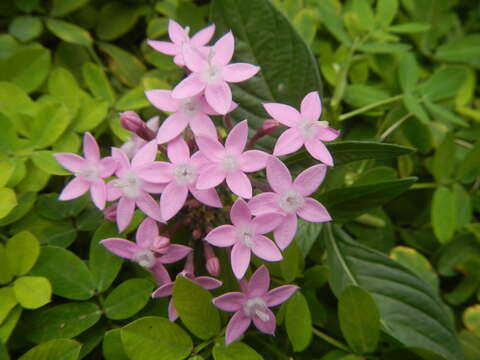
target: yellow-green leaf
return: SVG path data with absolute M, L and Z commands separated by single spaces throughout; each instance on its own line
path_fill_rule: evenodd
M 15 280 L 13 287 L 17 299 L 21 306 L 26 309 L 36 309 L 50 302 L 52 293 L 52 288 L 50 282 L 44 277 L 25 276 Z

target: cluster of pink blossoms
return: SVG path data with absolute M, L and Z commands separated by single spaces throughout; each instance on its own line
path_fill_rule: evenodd
M 147 216 L 136 230 L 136 242 L 121 238 L 109 238 L 100 242 L 112 253 L 135 262 L 151 271 L 160 287 L 151 296 L 156 297 L 170 296 L 174 286 L 165 265 L 187 258 L 184 270 L 178 274 L 186 277 L 209 290 L 219 288 L 223 282 L 208 276 L 194 276 L 194 252 L 192 247 L 171 243 L 170 236 L 181 226 L 193 226 L 191 246 L 202 237 L 206 271 L 213 276 L 219 276 L 220 264 L 212 247 L 229 248 L 232 271 L 239 281 L 241 292 L 231 292 L 212 299 L 217 308 L 235 313 L 227 325 L 225 342 L 229 344 L 239 338 L 253 322 L 260 331 L 273 335 L 275 328 L 275 317 L 270 308 L 287 300 L 299 287 L 287 284 L 269 291 L 270 276 L 266 266 L 259 267 L 247 281 L 244 277 L 249 267 L 252 253 L 268 262 L 282 260 L 282 251 L 293 241 L 297 227 L 297 216 L 309 222 L 325 222 L 331 220 L 329 213 L 319 202 L 310 196 L 322 183 L 328 166 L 333 166 L 333 160 L 323 141 L 333 141 L 340 133 L 329 127 L 327 121 L 319 121 L 322 103 L 316 90 L 307 94 L 301 103 L 299 111 L 288 105 L 277 103 L 262 104 L 270 116 L 249 142 L 247 119 L 230 128 L 229 113 L 237 107 L 228 84 L 244 81 L 254 76 L 261 68 L 247 63 L 230 63 L 234 50 L 234 37 L 230 31 L 211 46 L 206 45 L 212 37 L 215 29 L 214 24 L 189 37 L 189 30 L 170 20 L 168 32 L 171 42 L 149 40 L 149 45 L 158 51 L 173 56 L 177 66 L 185 66 L 188 74 L 173 90 L 148 90 L 145 95 L 155 107 L 170 114 L 160 125 L 158 116 L 145 123 L 134 111 L 121 113 L 121 125 L 132 132 L 132 138 L 120 148 L 112 148 L 111 155 L 102 159 L 95 139 L 87 132 L 84 137 L 83 149 L 85 157 L 66 153 L 55 154 L 58 162 L 76 176 L 59 195 L 61 200 L 73 199 L 89 191 L 95 205 L 105 213 L 105 217 L 117 223 L 119 232 L 123 232 L 131 222 L 136 207 Z M 223 209 L 222 201 L 232 201 L 226 189 L 237 196 L 229 212 L 231 223 L 212 228 L 189 221 L 189 208 L 202 209 L 205 215 L 215 213 L 208 208 Z M 297 152 L 303 145 L 310 154 L 322 163 L 304 170 L 293 180 L 287 167 L 276 157 Z M 259 138 L 276 130 L 280 123 L 288 127 L 278 138 L 272 154 L 251 148 Z M 220 139 L 212 116 L 223 116 L 226 140 Z M 251 174 L 264 169 L 268 185 L 253 179 Z M 178 317 L 174 305 L 170 300 L 168 317 L 173 321 Z M 161 150 L 163 161 L 157 161 Z M 268 235 L 273 232 L 273 241 Z

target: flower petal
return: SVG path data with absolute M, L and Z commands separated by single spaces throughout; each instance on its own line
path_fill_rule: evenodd
M 135 235 L 135 239 L 138 246 L 142 248 L 150 248 L 154 239 L 159 235 L 159 230 L 156 221 L 151 218 L 147 217 L 142 221 L 137 230 Z
M 247 120 L 243 120 L 233 127 L 229 133 L 226 139 L 225 143 L 225 147 L 226 151 L 239 155 L 242 153 L 245 147 L 248 135 L 248 124 Z
M 168 25 L 168 33 L 171 40 L 175 43 L 181 44 L 184 40 L 186 35 L 187 35 L 184 28 L 179 25 L 178 23 L 173 20 L 170 19 Z
M 280 193 L 291 189 L 292 185 L 292 179 L 289 171 L 287 167 L 278 158 L 274 157 L 270 157 L 267 162 L 266 172 L 267 178 L 269 184 L 275 192 Z
M 305 146 L 308 152 L 316 159 L 320 161 L 328 166 L 333 166 L 334 164 L 333 159 L 329 151 L 326 147 L 321 141 L 313 139 L 310 139 L 305 142 Z
M 105 206 L 107 194 L 106 196 L 106 186 L 102 179 L 91 184 L 90 189 L 91 197 L 94 203 L 97 207 L 98 209 L 103 210 Z
M 229 63 L 233 55 L 234 49 L 234 37 L 231 31 L 221 37 L 213 46 L 214 53 L 212 61 L 221 65 L 225 65 Z
M 235 83 L 244 81 L 249 79 L 260 71 L 260 67 L 251 64 L 245 63 L 235 63 L 233 64 L 229 64 L 224 67 L 222 73 L 225 81 Z
M 252 186 L 250 180 L 246 174 L 239 170 L 232 173 L 228 173 L 226 176 L 226 181 L 228 186 L 233 193 L 243 198 L 248 199 L 252 197 Z
M 332 141 L 336 139 L 340 134 L 340 131 L 332 128 L 320 128 L 320 130 L 318 131 L 316 136 L 319 140 L 324 141 Z
M 173 139 L 168 143 L 167 152 L 169 160 L 174 164 L 187 162 L 190 158 L 190 151 L 188 146 L 183 137 L 180 136 Z
M 243 333 L 247 330 L 251 323 L 251 319 L 245 315 L 244 311 L 237 311 L 232 317 L 228 323 L 226 330 L 225 343 L 227 346 L 242 336 Z
M 162 218 L 161 214 L 160 207 L 157 203 L 152 196 L 146 193 L 142 193 L 144 194 L 136 198 L 136 203 L 139 209 L 145 213 L 148 216 L 160 222 L 164 221 Z
M 165 284 L 172 283 L 170 276 L 167 270 L 164 265 L 160 262 L 158 258 L 157 258 L 154 265 L 149 269 L 153 274 L 154 277 L 157 284 L 161 285 Z
M 257 150 L 248 150 L 240 155 L 240 169 L 244 172 L 253 172 L 258 171 L 266 167 L 267 160 L 271 156 L 265 152 Z
M 164 264 L 173 263 L 182 259 L 188 255 L 192 250 L 192 248 L 183 245 L 175 244 L 171 244 L 168 248 L 167 252 L 159 258 L 159 261 Z
M 158 149 L 157 141 L 152 140 L 140 148 L 136 153 L 132 160 L 131 165 L 132 168 L 137 168 L 141 166 L 152 162 L 155 160 Z
M 100 241 L 101 246 L 102 245 L 114 254 L 120 257 L 127 259 L 132 259 L 134 256 L 138 248 L 134 242 L 125 239 L 117 238 L 108 238 Z
M 320 117 L 322 108 L 321 101 L 319 95 L 317 91 L 312 91 L 306 95 L 303 99 L 301 103 L 301 112 L 302 118 L 306 119 L 310 121 L 317 121 Z
M 213 165 L 208 165 L 203 168 L 197 180 L 196 187 L 200 190 L 204 190 L 216 187 L 217 186 L 224 181 L 225 177 L 225 172 L 216 164 L 211 164 Z
M 115 172 L 117 167 L 117 163 L 115 159 L 112 157 L 106 157 L 100 160 L 99 168 L 100 170 L 99 176 L 102 178 L 105 178 L 110 176 Z
M 275 331 L 276 324 L 276 320 L 275 316 L 271 310 L 267 308 L 261 311 L 269 318 L 265 320 L 265 321 L 256 315 L 253 316 L 253 320 L 254 324 L 257 328 L 257 329 L 266 334 L 273 335 Z
M 98 161 L 100 158 L 100 153 L 98 145 L 94 137 L 88 132 L 87 131 L 84 135 L 83 140 L 83 151 L 86 159 L 94 161 Z
M 270 284 L 270 275 L 268 269 L 265 265 L 261 265 L 252 275 L 248 282 L 247 289 L 248 295 L 250 298 L 255 297 L 262 297 L 268 291 Z
M 251 223 L 251 213 L 249 208 L 247 204 L 243 199 L 239 198 L 234 203 L 231 208 L 230 213 L 230 218 L 235 227 L 240 227 Z
M 168 307 L 168 317 L 171 322 L 177 321 L 175 320 L 178 319 L 178 314 L 174 305 L 173 300 L 174 299 L 170 299 Z
M 155 161 L 150 163 L 149 163 L 140 167 L 136 169 L 136 175 L 143 180 L 153 183 L 164 183 L 172 181 L 172 173 L 171 175 L 172 168 L 172 164 L 167 162 Z
M 133 216 L 134 211 L 135 207 L 135 200 L 130 198 L 125 197 L 121 197 L 118 204 L 116 215 L 116 221 L 118 226 L 119 232 L 122 232 L 129 224 Z
M 149 90 L 145 91 L 145 95 L 151 104 L 160 110 L 166 112 L 173 112 L 177 111 L 180 107 L 180 102 L 178 99 L 174 99 L 171 95 L 172 91 L 166 90 L 156 89 L 158 90 Z
M 115 186 L 115 180 L 112 180 L 106 184 L 107 196 L 107 201 L 114 201 L 119 199 L 123 194 L 123 193 L 119 187 Z
M 251 256 L 251 252 L 250 248 L 246 247 L 243 243 L 237 242 L 233 247 L 231 253 L 231 264 L 233 272 L 237 279 L 242 279 L 246 272 L 249 265 Z
M 289 105 L 278 103 L 264 103 L 263 106 L 268 114 L 274 119 L 278 121 L 284 125 L 290 127 L 294 127 L 299 123 L 300 119 L 300 113 L 296 109 Z
M 221 281 L 209 276 L 200 276 L 195 278 L 194 277 L 194 282 L 195 282 L 200 285 L 204 288 L 208 290 L 212 290 L 217 288 L 221 286 L 223 284 Z
M 212 299 L 213 304 L 218 308 L 224 311 L 231 312 L 235 312 L 241 310 L 243 306 L 243 304 L 247 299 L 245 295 L 241 292 L 230 292 L 217 297 Z
M 198 74 L 192 73 L 178 84 L 175 87 L 172 92 L 172 97 L 176 99 L 181 99 L 194 96 L 202 92 L 205 88 L 205 84 L 200 78 Z
M 216 25 L 212 24 L 200 30 L 195 34 L 194 34 L 190 40 L 193 45 L 198 47 L 206 45 L 211 39 L 215 31 L 215 26 Z
M 278 194 L 271 192 L 267 192 L 254 196 L 248 203 L 249 209 L 254 216 L 256 216 L 267 213 L 273 212 L 277 212 L 280 210 L 277 202 Z
M 217 131 L 215 126 L 213 122 L 209 116 L 205 114 L 201 113 L 197 113 L 197 114 L 191 117 L 189 123 L 191 129 L 195 136 L 206 136 L 214 139 L 218 139 Z
M 160 200 L 160 205 L 162 218 L 167 221 L 177 214 L 181 209 L 185 203 L 188 195 L 188 187 L 185 185 L 179 185 L 172 180 L 166 187 L 162 193 Z
M 162 53 L 170 56 L 174 56 L 178 54 L 180 50 L 179 46 L 170 42 L 154 40 L 147 40 L 148 45 L 153 48 L 153 49 Z
M 208 233 L 205 239 L 208 243 L 217 247 L 228 247 L 233 245 L 236 241 L 236 228 L 231 225 L 222 225 L 215 228 Z
M 228 112 L 231 106 L 232 100 L 232 95 L 231 90 L 228 84 L 224 80 L 214 84 L 207 84 L 205 88 L 205 97 L 209 105 L 216 111 L 220 114 L 224 115 Z
M 56 159 L 60 164 L 63 167 L 69 171 L 73 173 L 75 173 L 83 170 L 86 164 L 86 160 L 78 155 L 70 153 L 56 153 L 54 155 Z
M 252 222 L 254 226 L 256 233 L 261 234 L 265 234 L 270 232 L 277 228 L 283 220 L 285 216 L 280 213 L 265 213 L 254 218 Z
M 273 155 L 277 156 L 281 156 L 293 153 L 297 151 L 301 148 L 304 143 L 304 140 L 299 133 L 297 128 L 290 128 L 282 133 L 277 140 L 274 148 Z
M 263 235 L 256 235 L 255 240 L 255 245 L 252 249 L 253 253 L 258 257 L 267 261 L 279 261 L 283 258 L 281 253 L 277 247 L 272 240 Z
M 277 306 L 281 304 L 290 298 L 300 287 L 293 285 L 284 285 L 275 288 L 268 291 L 264 298 L 267 303 L 267 307 L 272 307 Z
M 173 290 L 174 282 L 170 282 L 161 286 L 152 293 L 152 297 L 155 298 L 165 297 L 168 296 L 172 295 Z
M 177 112 L 167 117 L 160 127 L 157 134 L 157 140 L 158 144 L 162 144 L 170 141 L 180 135 L 187 126 L 189 122 L 189 118 L 184 114 L 180 112 Z
M 299 209 L 297 211 L 298 216 L 307 221 L 314 222 L 327 222 L 332 220 L 330 215 L 326 209 L 321 203 L 316 200 L 312 198 L 307 197 L 303 206 Z
M 206 57 L 203 50 L 207 48 L 201 48 L 193 46 L 190 44 L 182 44 L 182 51 L 183 59 L 178 59 L 182 63 L 184 62 L 189 70 L 195 73 L 201 73 L 204 68 L 208 67 L 207 55 Z M 176 64 L 182 66 L 183 64 L 181 65 L 177 63 L 176 58 L 174 60 Z
M 117 164 L 117 168 L 115 172 L 116 176 L 121 176 L 130 170 L 130 161 L 125 151 L 119 148 L 112 148 L 112 156 L 115 160 Z
M 194 197 L 199 201 L 202 203 L 212 207 L 221 208 L 222 204 L 217 192 L 214 188 L 203 190 L 196 189 L 194 186 L 189 186 L 189 190 Z
M 274 231 L 274 236 L 275 242 L 282 251 L 291 243 L 295 236 L 297 228 L 297 218 L 296 214 L 287 215 L 277 228 Z
M 196 143 L 199 148 L 200 152 L 207 158 L 211 161 L 216 162 L 220 162 L 221 158 L 225 151 L 223 146 L 215 139 L 209 137 L 203 136 L 197 136 L 195 139 Z
M 70 200 L 81 196 L 87 192 L 89 190 L 90 184 L 86 181 L 80 178 L 76 177 L 71 181 L 70 181 L 62 191 L 59 197 L 59 200 L 65 201 L 66 200 Z
M 303 196 L 307 196 L 313 193 L 318 188 L 325 178 L 327 168 L 324 164 L 320 164 L 311 167 L 307 169 L 300 173 L 294 181 L 294 186 L 297 191 Z
M 164 189 L 168 183 L 154 183 L 146 181 L 144 181 L 142 185 L 142 189 L 146 192 L 152 194 L 158 194 L 162 193 Z

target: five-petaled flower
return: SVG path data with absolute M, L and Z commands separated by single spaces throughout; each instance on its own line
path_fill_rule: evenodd
M 231 292 L 212 299 L 214 305 L 224 311 L 231 312 L 235 312 L 227 325 L 225 341 L 227 345 L 238 339 L 247 329 L 250 325 L 252 321 L 259 330 L 264 333 L 273 335 L 276 327 L 276 319 L 274 313 L 268 308 L 277 306 L 284 302 L 294 294 L 298 287 L 294 285 L 285 285 L 269 290 L 270 282 L 270 276 L 267 268 L 263 264 L 254 272 L 249 281 L 245 280 L 240 281 L 240 285 L 242 292 Z

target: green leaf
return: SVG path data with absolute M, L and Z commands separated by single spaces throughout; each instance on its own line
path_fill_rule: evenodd
M 53 340 L 40 344 L 32 348 L 26 353 L 19 358 L 19 360 L 53 360 L 51 359 L 60 360 L 77 360 L 79 356 L 82 345 L 76 341 L 67 339 L 53 339 Z
M 455 200 L 456 206 L 456 220 L 457 230 L 460 230 L 468 226 L 471 222 L 473 213 L 471 197 L 470 195 L 461 184 L 455 183 L 453 185 L 453 192 Z
M 129 279 L 118 286 L 108 295 L 103 305 L 106 317 L 113 320 L 119 320 L 128 318 L 134 315 L 144 307 L 148 303 L 153 289 L 153 285 L 151 281 L 144 279 Z
M 462 38 L 461 39 L 455 38 L 437 48 L 435 56 L 438 60 L 452 62 L 456 63 L 461 62 L 469 64 L 476 68 L 480 68 L 480 36 L 479 32 L 474 34 L 469 34 Z
M 41 20 L 37 17 L 26 15 L 28 16 L 18 16 L 13 19 L 9 26 L 9 33 L 11 34 L 21 41 L 26 42 L 32 40 L 40 35 L 43 29 Z
M 71 302 L 64 304 L 58 305 L 31 313 L 22 325 L 28 328 L 26 335 L 28 339 L 36 343 L 46 341 L 57 338 L 71 338 L 77 336 L 91 327 L 100 319 L 102 312 L 96 304 L 89 302 Z
M 13 160 L 7 159 L 9 160 L 0 160 L 0 187 L 4 187 L 8 182 L 12 176 L 14 172 L 15 168 L 15 163 Z M 4 130 L 4 128 L 1 129 Z
M 80 90 L 74 77 L 68 70 L 62 67 L 60 67 L 53 70 L 50 75 L 48 83 L 48 89 L 51 95 L 57 100 L 67 106 L 69 112 L 72 118 L 76 116 L 80 103 Z
M 279 102 L 298 107 L 303 97 L 309 92 L 314 90 L 321 91 L 322 87 L 318 65 L 308 47 L 285 17 L 269 1 L 259 0 L 214 0 L 211 4 L 211 21 L 216 24 L 218 33 L 222 33 L 232 30 L 235 37 L 236 49 L 234 62 L 241 62 L 254 63 L 262 68 L 261 72 L 250 80 L 232 86 L 234 99 L 240 104 L 239 108 L 232 114 L 235 122 L 248 118 L 250 125 L 254 128 L 260 127 L 267 115 L 260 103 L 265 102 Z M 275 139 L 274 135 L 269 135 L 261 139 L 259 143 L 263 146 L 272 146 Z M 295 69 L 295 76 L 291 76 L 291 69 Z
M 306 257 L 310 251 L 310 250 L 318 238 L 321 232 L 323 227 L 323 223 L 317 223 L 309 222 L 299 218 L 298 220 L 297 231 L 295 237 L 295 241 L 302 253 L 303 257 Z
M 352 9 L 357 16 L 358 14 L 359 24 L 364 32 L 368 32 L 372 30 L 374 26 L 374 14 L 369 1 L 367 0 L 353 0 Z
M 102 292 L 109 288 L 115 279 L 120 270 L 123 260 L 123 259 L 111 253 L 103 246 L 99 244 L 100 241 L 107 238 L 118 236 L 118 231 L 115 224 L 110 222 L 106 222 L 99 227 L 95 232 L 91 241 L 89 257 L 89 265 L 95 286 L 98 292 Z
M 480 140 L 478 140 L 465 156 L 463 160 L 460 162 L 458 170 L 456 173 L 456 178 L 464 181 L 467 179 L 473 179 L 480 174 Z
M 404 345 L 414 349 L 425 349 L 439 354 L 450 360 L 462 360 L 463 357 L 454 327 L 441 301 L 431 288 L 409 270 L 383 254 L 362 245 L 350 239 L 348 235 L 339 228 L 335 226 L 333 234 L 329 224 L 326 240 L 328 264 L 330 268 L 330 285 L 338 297 L 349 284 L 359 286 L 369 291 L 376 303 L 380 313 L 383 330 Z
M 23 216 L 29 212 L 35 202 L 37 194 L 32 192 L 25 192 L 20 194 L 18 198 L 18 204 L 9 214 L 9 215 L 1 219 L 0 220 L 0 226 L 4 226 L 15 222 L 23 217 Z M 1 275 L 1 270 L 0 273 Z
M 478 336 L 480 336 L 480 305 L 477 304 L 469 307 L 464 311 L 463 316 L 463 321 L 465 325 L 466 328 Z
M 9 188 L 4 187 L 0 188 L 0 199 L 2 199 L 1 203 L 0 204 L 0 219 L 2 219 L 6 217 L 17 205 L 17 200 L 15 192 L 11 189 Z
M 110 41 L 116 39 L 125 34 L 133 28 L 138 20 L 141 8 L 137 6 L 128 5 L 120 2 L 112 1 L 104 5 L 101 9 L 98 18 L 98 22 L 96 28 L 96 34 L 101 40 Z
M 5 319 L 9 314 L 12 309 L 17 305 L 18 301 L 13 290 L 13 287 L 9 286 L 5 286 L 7 287 L 1 287 L 0 290 L 0 299 L 3 299 L 0 303 L 0 324 L 2 324 Z
M 309 46 L 313 41 L 315 37 L 317 29 L 316 21 L 315 17 L 316 15 L 314 11 L 310 9 L 303 9 L 298 12 L 293 20 L 293 24 L 300 35 Z
M 150 106 L 150 102 L 147 99 L 143 87 L 140 86 L 135 88 L 128 91 L 124 94 L 120 98 L 115 105 L 115 109 L 120 111 L 129 110 L 136 110 Z
M 79 215 L 85 208 L 90 201 L 90 200 L 87 196 L 83 196 L 75 199 L 65 201 L 59 199 L 57 192 L 52 194 L 41 194 L 38 199 L 35 208 L 37 212 L 42 215 L 42 217 L 53 220 L 59 220 L 66 219 L 70 217 L 74 217 Z
M 411 53 L 405 53 L 399 57 L 399 65 L 398 74 L 400 85 L 403 91 L 407 92 L 411 92 L 415 87 L 418 81 L 419 77 L 419 72 L 418 65 L 416 61 L 415 56 Z
M 357 186 L 353 186 L 345 188 L 331 190 L 319 195 L 315 196 L 328 210 L 331 216 L 337 221 L 343 221 L 347 219 L 351 219 L 366 212 L 371 209 L 375 208 L 382 205 L 395 198 L 402 193 L 406 191 L 417 180 L 414 176 L 397 180 L 387 181 L 369 185 Z
M 52 5 L 51 9 L 50 14 L 55 17 L 62 16 L 66 15 L 82 7 L 90 1 L 91 0 L 52 0 Z
M 117 328 L 108 331 L 105 333 L 103 342 L 102 346 L 103 354 L 105 360 L 130 360 L 125 353 L 122 342 L 121 337 L 121 328 Z
M 218 309 L 212 305 L 212 296 L 209 291 L 198 284 L 182 276 L 178 276 L 175 281 L 172 298 L 173 302 L 181 320 L 185 325 L 193 334 L 201 339 L 208 339 L 218 334 L 220 330 L 220 319 Z
M 318 15 L 321 19 L 322 23 L 335 38 L 339 41 L 345 45 L 350 45 L 352 41 L 349 36 L 344 27 L 344 23 L 340 13 L 336 9 L 334 1 L 321 1 L 316 4 L 318 11 Z
M 469 123 L 459 116 L 449 110 L 445 107 L 434 103 L 425 98 L 424 103 L 431 116 L 435 120 L 437 120 L 445 122 L 454 126 L 460 126 L 465 128 L 469 127 Z
M 15 328 L 21 315 L 23 310 L 21 306 L 16 306 L 10 313 L 0 326 L 0 343 L 6 343 L 8 340 L 11 334 Z
M 466 360 L 477 360 L 480 356 L 480 337 L 476 335 L 471 332 L 464 330 L 462 330 L 459 337 L 463 348 Z
M 387 26 L 392 23 L 398 11 L 398 0 L 378 0 L 377 3 L 375 17 L 376 22 L 381 26 Z
M 300 270 L 300 265 L 302 258 L 302 254 L 296 242 L 294 241 L 287 247 L 283 253 L 283 258 L 281 262 L 280 261 L 280 266 L 281 274 L 284 280 L 288 282 L 292 282 L 297 277 Z
M 26 309 L 36 309 L 50 302 L 51 300 L 52 289 L 49 280 L 43 277 L 23 276 L 15 280 L 13 287 L 16 297 L 21 306 Z
M 356 107 L 361 107 L 385 100 L 389 98 L 389 94 L 383 90 L 379 89 L 375 87 L 361 84 L 354 84 L 348 85 L 345 89 L 344 98 L 346 102 Z
M 88 62 L 83 65 L 82 71 L 84 79 L 89 89 L 95 97 L 105 100 L 111 106 L 115 101 L 115 94 L 105 73 L 101 67 L 95 64 Z
M 36 237 L 28 231 L 21 231 L 9 239 L 6 246 L 6 252 L 10 270 L 12 271 L 14 275 L 19 276 L 27 274 L 31 269 L 37 260 L 40 252 L 40 244 Z
M 46 25 L 49 30 L 55 35 L 61 39 L 67 42 L 84 46 L 92 46 L 92 38 L 89 32 L 76 25 L 60 20 L 53 19 L 49 18 L 51 19 L 46 19 Z
M 187 333 L 179 326 L 164 318 L 151 316 L 138 319 L 127 325 L 122 328 L 121 333 L 122 342 L 126 353 L 131 360 L 161 359 L 178 360 L 185 359 L 191 352 L 193 348 L 193 344 L 191 339 Z
M 163 17 L 155 17 L 148 22 L 147 29 L 147 38 L 151 39 L 155 39 L 165 35 L 168 33 L 168 19 Z
M 74 131 L 67 130 L 55 143 L 52 147 L 54 152 L 64 152 L 77 153 L 80 151 L 81 141 L 80 136 L 73 132 Z
M 58 247 L 50 246 L 46 246 L 41 249 L 40 256 L 35 266 L 32 270 L 32 274 L 39 276 L 43 276 L 49 279 L 52 285 L 54 294 L 70 299 L 77 300 L 85 300 L 91 298 L 94 293 L 94 285 L 92 276 L 87 267 L 78 257 L 68 250 Z
M 431 27 L 430 24 L 426 23 L 414 22 L 410 22 L 412 23 L 408 23 L 393 25 L 388 27 L 388 31 L 395 33 L 401 34 L 420 33 L 428 31 Z
M 68 109 L 64 104 L 52 103 L 51 104 L 47 104 L 41 107 L 37 116 L 32 126 L 32 146 L 38 149 L 44 148 L 53 145 L 58 138 L 59 138 L 69 125 L 71 119 L 69 115 Z
M 341 329 L 344 336 L 351 349 L 355 352 L 361 354 L 374 352 L 378 343 L 380 335 L 380 315 L 376 305 L 372 297 L 369 292 L 355 285 L 350 285 L 343 290 L 339 298 L 338 309 L 338 315 Z
M 214 360 L 263 360 L 262 356 L 249 346 L 244 343 L 238 341 L 226 346 L 216 343 L 213 349 L 213 356 Z
M 437 70 L 422 84 L 418 88 L 423 96 L 434 102 L 444 100 L 455 96 L 460 90 L 467 79 L 468 73 L 464 67 L 451 65 L 442 67 Z
M 433 231 L 438 240 L 443 244 L 444 244 L 451 240 L 455 232 L 456 226 L 456 209 L 455 198 L 452 191 L 448 188 L 444 186 L 440 186 L 434 192 L 431 211 Z
M 436 181 L 440 183 L 445 183 L 449 182 L 453 174 L 455 167 L 456 151 L 456 147 L 453 135 L 447 135 L 436 151 L 433 160 L 432 173 L 434 176 Z
M 408 44 L 398 43 L 387 43 L 375 42 L 371 42 L 359 46 L 358 48 L 364 52 L 368 53 L 377 54 L 381 54 L 400 53 L 409 51 L 412 47 Z
M 103 122 L 106 118 L 108 111 L 109 106 L 107 102 L 100 99 L 96 99 L 83 104 L 80 109 L 78 116 L 75 122 L 74 130 L 80 133 L 90 131 L 95 128 Z
M 424 124 L 428 124 L 430 121 L 428 115 L 417 97 L 413 94 L 409 92 L 406 92 L 403 97 L 403 102 L 407 110 L 411 113 L 419 120 Z
M 71 173 L 63 168 L 57 161 L 54 156 L 55 152 L 46 150 L 42 151 L 36 151 L 32 154 L 31 158 L 34 164 L 40 169 L 50 174 L 55 175 L 71 175 Z
M 14 124 L 6 115 L 0 113 L 0 126 L 2 130 L 0 134 L 0 152 L 5 154 L 14 153 L 17 147 L 18 139 Z
M 287 305 L 285 319 L 285 323 L 287 334 L 295 352 L 300 352 L 307 348 L 311 341 L 312 335 L 312 322 L 310 312 L 307 301 L 300 291 L 298 291 L 288 300 Z

